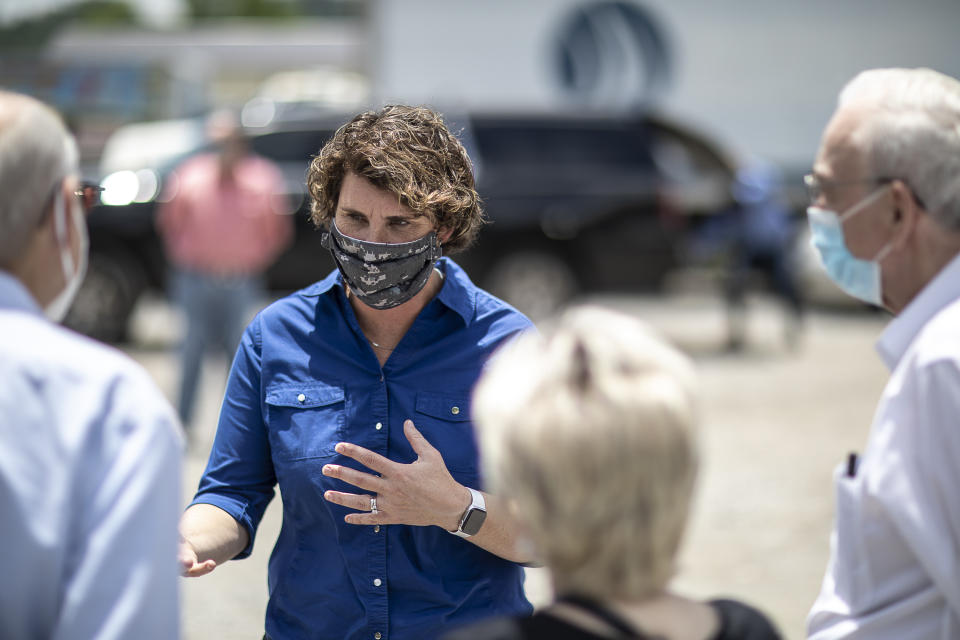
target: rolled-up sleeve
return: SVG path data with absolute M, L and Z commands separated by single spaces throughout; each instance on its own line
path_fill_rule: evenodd
M 213 505 L 227 512 L 245 528 L 249 535 L 249 545 L 234 559 L 241 559 L 250 555 L 254 542 L 256 530 L 269 503 L 273 497 L 276 478 L 271 456 L 270 446 L 262 415 L 260 315 L 247 328 L 238 348 L 230 372 L 216 435 L 208 463 L 196 495 L 191 505 L 200 503 Z

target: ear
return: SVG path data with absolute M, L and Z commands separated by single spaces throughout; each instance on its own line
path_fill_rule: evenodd
M 890 222 L 894 236 L 893 241 L 895 245 L 902 246 L 910 238 L 917 226 L 920 215 L 925 215 L 924 211 L 917 201 L 911 188 L 903 180 L 894 180 L 891 184 L 891 190 L 893 209 L 891 213 Z
M 445 244 L 453 234 L 453 230 L 447 227 L 441 227 L 436 230 L 437 235 L 441 242 L 441 244 Z
M 50 252 L 54 253 L 58 252 L 61 245 L 55 226 L 54 218 L 55 198 L 51 198 L 31 234 L 28 243 L 31 246 L 23 253 L 25 254 L 38 249 L 44 252 Z
M 65 179 L 59 187 L 60 193 L 55 192 L 48 202 L 38 227 L 38 231 L 49 236 L 55 246 L 59 247 L 69 243 L 72 232 L 69 215 L 64 222 L 65 226 L 61 227 L 57 219 L 56 210 L 59 199 L 66 207 L 70 202 L 69 198 L 70 189 Z

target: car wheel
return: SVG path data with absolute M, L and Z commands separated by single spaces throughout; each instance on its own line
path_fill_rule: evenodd
M 117 256 L 91 253 L 87 272 L 82 285 L 64 323 L 68 327 L 101 341 L 114 343 L 126 341 L 127 337 L 129 320 L 136 302 L 143 288 L 144 276 L 135 263 Z
M 552 254 L 540 251 L 520 251 L 506 256 L 494 265 L 485 280 L 488 290 L 496 296 L 506 301 L 535 321 L 545 318 L 556 311 L 576 294 L 579 288 L 573 270 L 560 258 Z

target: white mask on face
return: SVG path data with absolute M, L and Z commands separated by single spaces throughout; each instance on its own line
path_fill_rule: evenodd
M 88 259 L 88 235 L 82 209 L 79 202 L 74 198 L 70 198 L 70 216 L 79 244 L 79 260 L 75 268 L 67 230 L 67 208 L 62 189 L 58 189 L 54 203 L 54 228 L 56 239 L 60 247 L 61 269 L 67 286 L 44 308 L 45 315 L 54 322 L 62 321 L 74 300 L 81 285 L 86 272 Z

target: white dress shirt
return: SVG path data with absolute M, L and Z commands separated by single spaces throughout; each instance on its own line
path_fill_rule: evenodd
M 177 522 L 181 509 L 181 462 L 183 439 L 175 414 L 143 369 L 118 352 L 47 321 L 21 282 L 0 270 L 0 616 L 0 637 L 19 639 L 171 639 L 179 637 Z
M 831 557 L 821 591 L 808 618 L 808 635 L 818 640 L 839 638 L 902 639 L 907 638 L 960 639 L 960 256 L 955 257 L 886 328 L 876 347 L 891 373 L 875 415 L 867 447 L 852 478 L 843 463 L 836 472 L 836 520 L 831 542 Z

